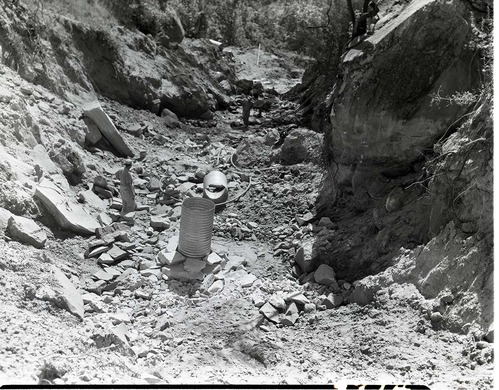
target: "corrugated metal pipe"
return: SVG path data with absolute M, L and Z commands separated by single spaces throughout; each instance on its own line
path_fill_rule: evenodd
M 195 197 L 184 199 L 182 204 L 180 224 L 178 251 L 185 256 L 199 258 L 209 255 L 211 250 L 211 242 L 213 231 L 213 224 L 215 208 L 215 203 L 210 199 Z

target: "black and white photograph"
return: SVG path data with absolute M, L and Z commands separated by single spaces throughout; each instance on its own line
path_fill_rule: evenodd
M 0 387 L 119 388 L 276 388 L 482 390 L 494 389 L 494 231 L 493 0 L 0 0 Z

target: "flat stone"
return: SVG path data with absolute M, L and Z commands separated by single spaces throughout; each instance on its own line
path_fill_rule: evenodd
M 150 221 L 150 225 L 152 228 L 160 230 L 167 229 L 170 227 L 170 222 L 168 218 L 157 216 L 151 216 Z
M 194 258 L 192 258 L 186 257 L 186 258 L 183 264 L 185 270 L 190 273 L 195 274 L 201 271 L 207 265 L 206 261 Z
M 90 206 L 90 208 L 98 210 L 100 212 L 105 212 L 108 206 L 108 202 L 102 199 L 95 193 L 91 190 L 87 190 L 85 191 L 79 192 L 78 195 L 83 201 L 86 205 Z
M 152 260 L 142 259 L 140 261 L 139 270 L 143 270 L 151 268 L 156 266 L 156 262 Z
M 123 268 L 129 268 L 134 267 L 135 262 L 132 260 L 124 260 L 120 262 L 120 266 Z
M 111 321 L 113 325 L 117 325 L 121 323 L 129 323 L 131 322 L 130 318 L 128 314 L 124 312 L 117 312 L 115 313 L 110 313 L 109 312 L 108 317 Z
M 221 280 L 217 280 L 207 289 L 208 293 L 213 294 L 214 294 L 224 289 L 224 282 Z
M 97 228 L 102 227 L 96 219 L 92 217 L 78 204 L 65 194 L 71 194 L 69 185 L 65 189 L 62 184 L 58 184 L 45 177 L 36 188 L 34 196 L 42 202 L 49 213 L 53 216 L 55 220 L 61 228 L 71 231 L 77 234 L 88 235 L 93 235 Z M 67 184 L 66 178 L 60 179 Z
M 97 262 L 101 264 L 110 265 L 114 263 L 116 261 L 107 253 L 102 253 L 97 260 Z
M 94 292 L 98 294 L 101 294 L 104 288 L 107 284 L 106 281 L 102 280 L 98 280 L 94 282 L 89 284 L 86 289 L 86 290 L 90 292 Z
M 83 293 L 85 294 L 81 294 L 82 300 L 84 304 L 88 304 L 94 302 L 101 302 L 101 300 L 100 296 L 94 293 Z
M 105 113 L 97 100 L 83 105 L 83 111 L 87 117 L 91 119 L 97 126 L 104 137 L 113 145 L 120 156 L 125 157 L 133 157 L 134 154 L 125 142 L 113 123 L 109 116 Z
M 100 270 L 96 272 L 92 275 L 95 279 L 106 281 L 109 281 L 113 279 L 114 277 L 114 276 L 108 273 L 103 270 Z
M 111 209 L 120 210 L 122 209 L 122 200 L 118 198 L 113 198 L 112 201 L 111 205 L 109 206 Z
M 212 250 L 212 252 L 218 254 L 219 256 L 223 256 L 228 254 L 229 252 L 228 248 L 220 243 L 215 241 L 215 238 L 213 238 L 211 246 Z
M 109 251 L 107 253 L 116 261 L 122 260 L 128 256 L 128 253 L 119 248 L 117 245 L 113 245 Z
M 165 380 L 162 379 L 155 376 L 151 374 L 145 373 L 141 373 L 141 377 L 140 378 L 149 384 L 156 384 L 165 383 Z
M 227 263 L 224 268 L 227 270 L 234 270 L 238 269 L 247 265 L 247 261 L 244 257 L 238 256 L 229 256 L 229 259 Z
M 137 244 L 133 242 L 116 242 L 115 244 L 121 249 L 125 251 L 129 251 L 135 249 L 137 246 Z
M 93 187 L 93 191 L 100 196 L 105 199 L 109 199 L 113 198 L 113 194 L 111 190 L 106 189 L 99 186 L 94 185 Z
M 206 261 L 208 265 L 218 264 L 222 262 L 222 259 L 217 253 L 213 252 L 208 256 Z
M 113 276 L 113 278 L 121 275 L 123 271 L 121 269 L 114 267 L 108 267 L 104 268 L 104 271 L 109 274 Z
M 281 323 L 286 326 L 293 326 L 296 322 L 299 317 L 298 309 L 295 303 L 291 303 L 284 315 L 281 319 Z
M 316 283 L 328 286 L 330 286 L 337 289 L 339 287 L 336 281 L 335 274 L 333 268 L 325 264 L 321 264 L 316 271 L 315 270 L 314 276 Z
M 100 238 L 109 234 L 116 232 L 124 232 L 130 229 L 131 228 L 127 225 L 122 223 L 114 223 L 112 224 L 104 227 L 100 227 L 95 230 L 95 233 L 98 238 Z
M 110 246 L 104 245 L 102 246 L 98 246 L 94 248 L 86 253 L 86 257 L 90 258 L 95 257 L 97 257 L 106 252 L 110 249 Z
M 269 303 L 267 301 L 259 310 L 259 312 L 265 316 L 268 320 L 274 322 L 274 323 L 278 323 L 280 322 L 280 318 L 278 310 L 273 306 Z
M 178 251 L 168 252 L 164 250 L 158 253 L 158 260 L 161 264 L 170 266 L 171 265 L 178 264 L 184 262 L 186 258 Z
M 45 233 L 33 220 L 19 216 L 12 215 L 8 221 L 8 229 L 11 236 L 18 241 L 22 243 L 34 246 L 36 248 L 43 248 L 47 240 L 47 236 Z
M 133 351 L 137 357 L 146 357 L 150 352 L 150 348 L 143 344 L 142 344 L 138 346 L 133 346 L 131 347 Z
M 196 185 L 195 183 L 188 182 L 184 182 L 176 188 L 179 192 L 184 193 L 188 191 Z
M 240 279 L 240 281 L 241 287 L 245 288 L 250 287 L 252 286 L 254 282 L 257 278 L 255 275 L 248 273 Z
M 288 294 L 285 299 L 286 301 L 290 301 L 295 303 L 299 305 L 304 305 L 308 303 L 310 303 L 310 301 L 305 295 L 300 292 L 294 292 L 289 294 Z
M 133 222 L 135 218 L 136 214 L 133 210 L 132 212 L 127 213 L 122 215 L 121 217 L 123 221 L 128 222 Z
M 134 187 L 139 187 L 143 188 L 147 185 L 148 181 L 144 179 L 140 178 L 135 178 L 132 183 Z
M 20 90 L 23 94 L 28 95 L 28 96 L 33 94 L 33 89 L 28 85 L 21 85 Z
M 151 276 L 155 276 L 158 280 L 162 278 L 161 277 L 162 273 L 161 268 L 157 267 L 158 268 L 150 268 L 139 271 L 142 276 L 147 278 Z
M 284 299 L 281 295 L 277 294 L 274 294 L 269 298 L 268 303 L 270 304 L 274 307 L 281 312 L 284 312 L 286 309 L 286 304 Z
M 61 304 L 64 309 L 65 309 L 80 319 L 83 319 L 84 315 L 84 304 L 81 295 L 73 284 L 65 275 L 60 269 L 53 265 L 52 268 L 54 276 L 57 282 L 57 286 L 55 289 L 60 298 L 56 300 L 56 304 Z
M 112 224 L 113 222 L 112 218 L 106 213 L 100 213 L 97 217 L 97 219 L 102 226 L 107 226 Z
M 178 235 L 170 238 L 169 240 L 166 248 L 167 252 L 175 252 L 177 249 L 179 240 L 179 236 Z
M 184 268 L 183 262 L 179 264 L 177 264 L 170 266 L 166 266 L 162 267 L 162 273 L 166 275 L 170 279 L 177 279 L 198 280 L 203 280 L 204 276 L 203 272 L 199 272 L 195 274 L 187 272 Z
M 309 274 L 305 273 L 300 276 L 299 281 L 300 284 L 303 284 L 311 282 L 315 282 L 315 280 L 314 276 L 315 272 L 310 272 Z
M 262 307 L 266 302 L 265 298 L 263 294 L 260 289 L 256 289 L 250 296 L 253 302 L 256 307 Z

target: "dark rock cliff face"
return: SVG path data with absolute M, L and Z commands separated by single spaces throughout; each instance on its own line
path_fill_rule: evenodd
M 331 114 L 331 145 L 333 159 L 340 164 L 360 164 L 365 167 L 376 166 L 381 173 L 391 173 L 409 168 L 447 129 L 467 109 L 459 106 L 439 106 L 431 104 L 431 95 L 435 92 L 447 97 L 457 92 L 475 89 L 479 84 L 478 60 L 472 51 L 467 49 L 467 44 L 470 40 L 471 27 L 465 18 L 467 11 L 464 5 L 458 2 L 414 1 L 395 18 L 362 43 L 345 54 L 342 65 L 342 81 L 338 84 Z

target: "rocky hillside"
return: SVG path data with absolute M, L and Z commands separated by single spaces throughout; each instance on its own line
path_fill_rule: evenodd
M 337 222 L 338 228 L 320 235 L 310 257 L 333 266 L 338 276 L 352 281 L 374 274 L 358 283 L 353 301 L 365 303 L 372 300 L 377 290 L 394 283 L 412 282 L 428 298 L 439 298 L 451 294 L 452 300 L 437 309 L 442 313 L 442 326 L 466 333 L 473 325 L 486 330 L 492 323 L 493 258 L 492 205 L 492 134 L 490 76 L 486 40 L 491 38 L 486 13 L 477 12 L 477 7 L 461 1 L 446 2 L 419 0 L 406 4 L 381 2 L 381 18 L 374 34 L 342 54 L 336 81 L 325 102 L 329 109 L 319 122 L 324 124 L 327 170 L 317 206 L 319 212 Z

